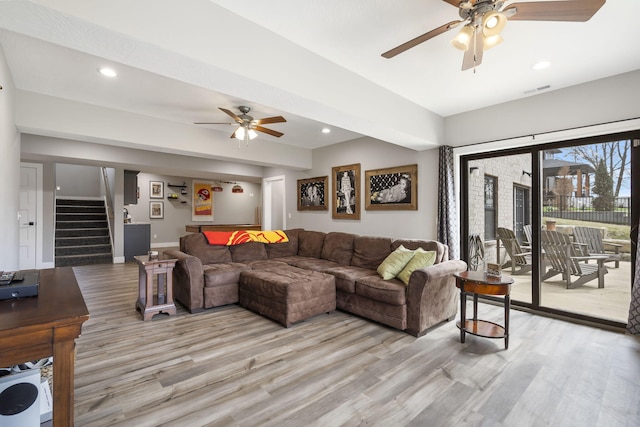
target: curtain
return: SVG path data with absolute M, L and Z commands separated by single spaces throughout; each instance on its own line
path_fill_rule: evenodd
M 628 333 L 637 335 L 640 334 L 640 227 L 633 227 L 631 234 L 632 245 L 633 243 L 633 237 L 635 236 L 635 242 L 637 250 L 636 252 L 635 275 L 632 291 L 627 330 Z
M 437 240 L 449 246 L 449 259 L 459 259 L 460 253 L 458 234 L 457 213 L 454 180 L 454 171 L 453 148 L 449 146 L 441 146 L 439 149 L 439 171 L 438 192 L 439 202 L 438 206 L 437 225 L 438 232 Z

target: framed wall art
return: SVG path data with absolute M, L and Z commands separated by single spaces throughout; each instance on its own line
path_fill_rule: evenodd
M 312 210 L 327 210 L 327 198 L 328 176 L 305 179 L 301 179 L 297 181 L 297 186 L 298 190 L 297 194 L 297 207 L 299 211 Z
M 212 186 L 215 185 L 211 182 L 192 180 L 192 221 L 213 221 L 213 199 Z
M 149 192 L 150 196 L 149 197 L 153 199 L 163 199 L 164 197 L 164 185 L 163 181 L 151 181 L 149 182 L 150 188 Z
M 365 171 L 365 191 L 366 197 L 365 210 L 417 210 L 417 164 L 397 167 Z
M 332 177 L 333 183 L 332 188 L 333 192 L 332 197 L 332 219 L 347 219 L 360 220 L 360 164 L 353 164 L 351 165 L 341 166 L 332 168 Z
M 164 218 L 164 202 L 158 201 L 151 201 L 149 207 L 150 207 L 149 214 L 149 218 L 152 219 L 160 219 Z

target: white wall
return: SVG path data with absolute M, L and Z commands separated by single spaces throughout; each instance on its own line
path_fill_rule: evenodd
M 438 149 L 419 152 L 365 137 L 355 140 L 318 149 L 313 151 L 313 168 L 303 172 L 288 171 L 281 169 L 267 169 L 264 176 L 286 175 L 287 213 L 291 218 L 287 220 L 287 228 L 299 227 L 312 230 L 348 232 L 363 235 L 433 239 L 437 236 L 436 225 L 437 207 Z M 361 163 L 361 196 L 364 194 L 364 178 L 366 170 L 400 166 L 418 163 L 418 211 L 368 211 L 364 210 L 365 200 L 361 197 L 361 220 L 333 220 L 331 213 L 331 202 L 327 211 L 297 211 L 297 180 L 325 175 L 329 176 L 329 192 L 332 187 L 332 167 Z
M 73 165 L 65 164 L 57 164 L 55 168 L 56 197 L 101 197 L 104 193 L 104 187 L 100 168 L 92 166 Z
M 140 190 L 140 197 L 137 204 L 124 206 L 128 211 L 133 223 L 151 223 L 151 247 L 160 247 L 178 245 L 179 237 L 187 234 L 184 227 L 188 224 L 254 224 L 256 220 L 256 211 L 262 202 L 261 188 L 260 184 L 242 181 L 237 181 L 244 189 L 244 193 L 232 193 L 233 184 L 219 183 L 224 191 L 213 193 L 213 200 L 214 220 L 210 222 L 192 222 L 192 180 L 181 177 L 147 173 L 138 173 L 138 186 Z M 155 201 L 164 202 L 164 218 L 149 219 L 149 203 Z M 150 181 L 160 181 L 164 183 L 164 199 L 150 199 Z M 167 184 L 180 185 L 186 183 L 187 195 L 181 195 L 181 188 L 169 187 Z M 172 200 L 167 198 L 170 193 L 178 193 L 178 199 Z
M 0 92 L 0 158 L 4 161 L 0 171 L 0 182 L 5 183 L 2 187 L 2 201 L 0 205 L 0 234 L 2 241 L 0 248 L 0 270 L 15 270 L 19 267 L 18 256 L 19 236 L 17 214 L 19 206 L 20 172 L 20 136 L 16 127 L 14 114 L 15 86 L 2 49 L 0 46 L 0 84 L 3 88 Z
M 607 133 L 619 132 L 638 129 L 637 120 L 640 116 L 639 90 L 640 86 L 640 70 L 631 72 L 522 99 L 448 117 L 445 120 L 445 144 L 458 147 L 466 145 L 502 140 L 492 145 L 487 149 L 508 148 L 536 144 L 563 139 L 573 139 Z M 464 151 L 485 151 L 480 145 Z

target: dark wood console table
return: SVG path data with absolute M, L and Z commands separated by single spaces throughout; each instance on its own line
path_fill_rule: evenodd
M 41 270 L 39 292 L 37 297 L 0 301 L 0 362 L 0 366 L 10 366 L 47 357 L 53 356 L 53 427 L 74 426 L 74 359 L 75 339 L 80 335 L 82 324 L 89 319 L 89 314 L 72 269 L 68 267 L 60 268 Z
M 465 343 L 465 333 L 488 338 L 504 338 L 505 345 L 505 349 L 508 349 L 509 341 L 509 326 L 510 294 L 511 284 L 515 281 L 509 276 L 503 275 L 500 277 L 487 276 L 484 272 L 478 271 L 465 271 L 453 274 L 457 280 L 456 285 L 460 290 L 461 317 L 457 325 L 460 330 L 461 343 Z M 491 322 L 483 320 L 479 320 L 477 315 L 478 307 L 478 294 L 483 295 L 504 296 L 504 326 Z M 473 319 L 466 319 L 466 298 L 469 293 L 473 294 Z
M 261 230 L 262 228 L 260 224 L 237 224 L 215 225 L 210 224 L 206 225 L 191 224 L 185 226 L 185 230 L 188 232 L 200 233 L 204 231 L 227 231 L 250 230 Z

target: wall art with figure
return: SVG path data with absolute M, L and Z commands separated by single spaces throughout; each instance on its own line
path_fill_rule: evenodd
M 328 210 L 326 199 L 328 183 L 328 176 L 305 179 L 301 179 L 297 181 L 298 185 L 298 211 L 309 210 Z
M 360 164 L 353 164 L 351 165 L 341 166 L 332 168 L 333 187 L 333 199 L 332 218 L 337 219 L 347 219 L 360 220 Z
M 367 210 L 417 210 L 417 164 L 397 167 L 365 171 L 366 194 L 367 198 L 365 208 Z

